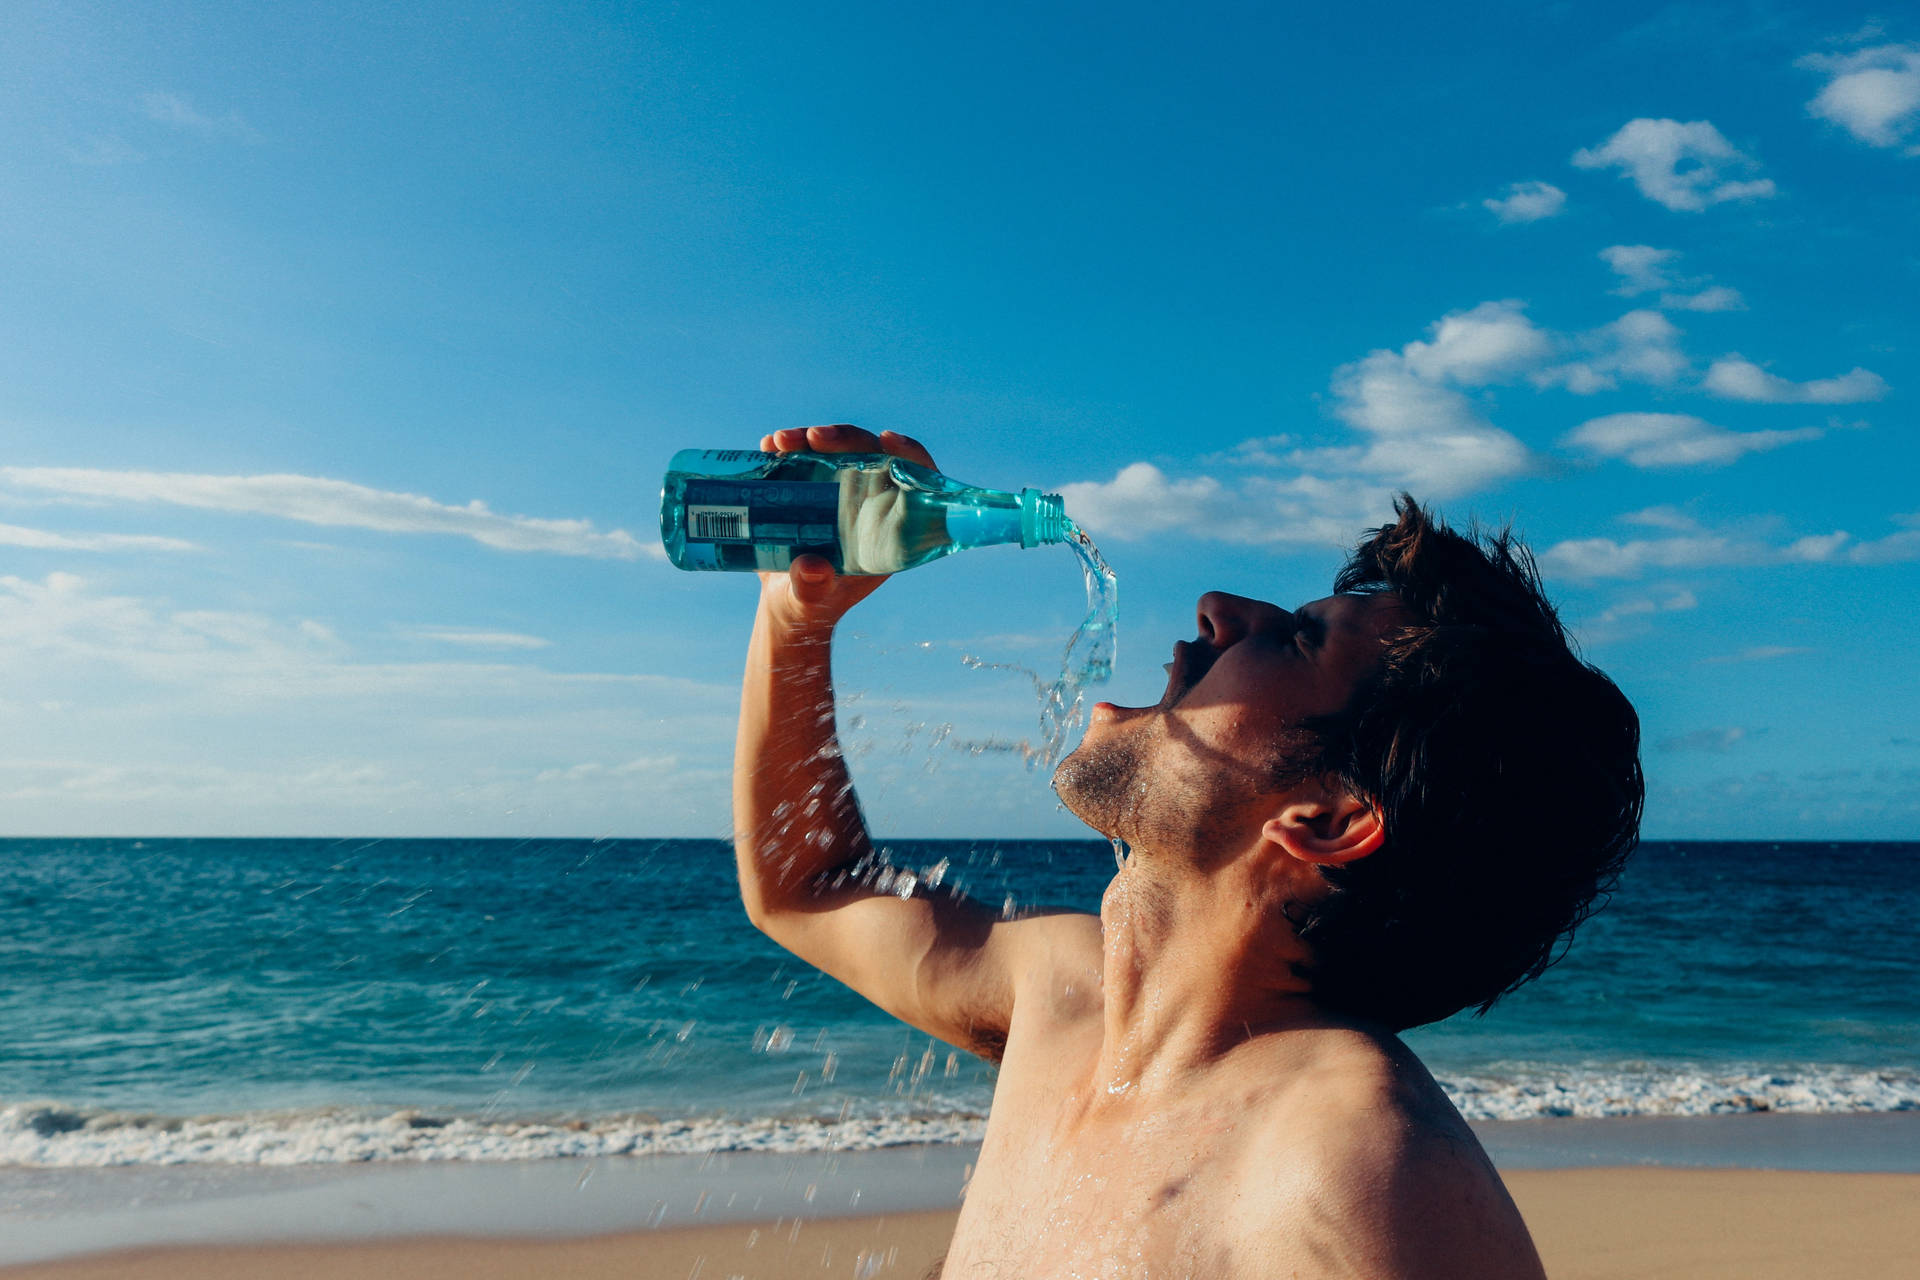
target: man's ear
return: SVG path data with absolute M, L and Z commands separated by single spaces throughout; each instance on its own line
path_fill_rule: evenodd
M 1314 784 L 1295 792 L 1263 826 L 1263 836 L 1300 861 L 1316 865 L 1345 865 L 1379 850 L 1385 839 L 1383 821 L 1369 804 L 1345 790 L 1321 784 Z

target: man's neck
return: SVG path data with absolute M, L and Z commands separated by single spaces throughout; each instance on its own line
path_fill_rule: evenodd
M 1102 1095 L 1117 1102 L 1174 1090 L 1260 1034 L 1297 1026 L 1324 1025 L 1325 1020 L 1307 994 L 1309 983 L 1292 970 L 1308 951 L 1294 934 L 1269 879 L 1241 862 L 1201 872 L 1189 867 L 1167 867 L 1137 852 L 1107 890 L 1102 902 L 1104 1027 L 1091 1102 L 1098 1107 Z

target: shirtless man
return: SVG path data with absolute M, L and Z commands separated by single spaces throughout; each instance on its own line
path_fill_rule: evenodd
M 1199 598 L 1197 638 L 1175 645 L 1166 695 L 1152 708 L 1095 707 L 1082 745 L 1059 768 L 1053 785 L 1077 816 L 1132 848 L 1095 916 L 1060 911 L 1012 919 L 944 889 L 902 898 L 870 887 L 873 852 L 836 741 L 828 646 L 835 623 L 883 579 L 837 576 L 817 557 L 765 578 L 745 676 L 734 787 L 737 866 L 749 918 L 772 938 L 913 1026 L 1000 1064 L 988 1131 L 943 1270 L 948 1280 L 1333 1277 L 1510 1280 L 1543 1276 L 1524 1222 L 1471 1131 L 1396 1032 L 1493 999 L 1543 970 L 1635 844 L 1642 790 L 1636 716 L 1615 687 L 1571 655 L 1522 550 L 1453 535 L 1403 500 L 1401 519 L 1363 544 L 1330 596 L 1292 609 L 1213 591 Z M 763 449 L 888 452 L 931 466 L 926 450 L 908 438 L 840 426 L 776 432 Z

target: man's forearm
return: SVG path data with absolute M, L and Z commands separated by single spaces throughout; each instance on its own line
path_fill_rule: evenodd
M 751 919 L 763 928 L 774 915 L 808 905 L 821 873 L 856 862 L 870 851 L 868 836 L 838 744 L 830 667 L 830 623 L 800 628 L 778 622 L 763 603 L 755 623 L 747 659 L 734 770 L 734 838 L 742 898 Z

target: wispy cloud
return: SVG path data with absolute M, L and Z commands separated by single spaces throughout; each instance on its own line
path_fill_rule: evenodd
M 1774 374 L 1737 354 L 1731 354 L 1714 362 L 1706 374 L 1703 387 L 1711 393 L 1729 399 L 1752 402 L 1775 403 L 1828 404 L 1856 403 L 1881 399 L 1888 389 L 1884 379 L 1870 371 L 1857 367 L 1838 377 L 1797 383 Z
M 1614 245 L 1601 249 L 1600 256 L 1620 279 L 1614 291 L 1615 295 L 1630 297 L 1670 287 L 1671 283 L 1667 267 L 1680 256 L 1678 251 L 1641 244 L 1637 245 Z
M 1629 311 L 1613 322 L 1585 333 L 1569 335 L 1557 343 L 1572 355 L 1532 371 L 1530 378 L 1539 387 L 1560 386 L 1575 394 L 1588 395 L 1617 388 L 1623 380 L 1663 387 L 1676 385 L 1692 370 L 1691 362 L 1681 347 L 1682 331 L 1659 311 L 1645 308 Z
M 1679 251 L 1642 245 L 1612 245 L 1601 250 L 1600 255 L 1620 280 L 1612 293 L 1625 297 L 1635 297 L 1651 292 L 1661 292 L 1660 305 L 1663 309 L 1702 312 L 1718 312 L 1744 309 L 1746 303 L 1738 291 L 1728 287 L 1709 284 L 1707 278 L 1695 276 L 1677 277 L 1669 270 L 1680 256 Z
M 1698 599 L 1691 590 L 1669 589 L 1658 594 L 1642 595 L 1619 600 L 1595 617 L 1583 631 L 1589 634 L 1596 630 L 1604 631 L 1630 619 L 1651 617 L 1659 614 L 1691 611 L 1698 607 Z
M 1868 565 L 1920 561 L 1920 512 L 1893 518 L 1900 530 L 1874 539 L 1861 539 L 1845 530 L 1800 537 L 1782 544 L 1746 534 L 1683 526 L 1669 537 L 1619 540 L 1601 537 L 1565 540 L 1540 554 L 1541 567 L 1551 574 L 1580 579 L 1626 579 L 1661 570 L 1803 564 Z
M 1642 468 L 1727 464 L 1746 454 L 1771 450 L 1792 443 L 1820 438 L 1825 433 L 1821 427 L 1735 432 L 1690 415 L 1663 413 L 1618 413 L 1589 420 L 1567 436 L 1566 443 L 1595 457 L 1621 459 Z
M 529 705 L 563 697 L 603 699 L 617 689 L 723 706 L 730 690 L 677 677 L 634 673 L 559 673 L 502 661 L 367 662 L 355 660 L 330 628 L 310 620 L 283 621 L 255 613 L 219 610 L 173 610 L 156 601 L 101 592 L 79 575 L 56 571 L 40 579 L 0 575 L 0 664 L 19 671 L 33 661 L 69 680 L 84 672 L 96 684 L 104 673 L 134 677 L 142 689 L 174 688 L 192 693 L 200 705 L 369 698 L 383 703 L 405 698 L 424 714 L 427 704 L 465 706 L 476 698 L 515 699 Z
M 1732 751 L 1737 746 L 1764 731 L 1755 731 L 1739 726 L 1696 729 L 1689 733 L 1662 738 L 1655 743 L 1655 749 L 1662 752 L 1702 752 L 1722 754 Z
M 155 91 L 142 94 L 137 101 L 141 113 L 149 119 L 180 131 L 211 138 L 223 138 L 252 144 L 261 141 L 261 134 L 237 112 L 211 115 L 199 110 L 185 94 Z
M 1551 184 L 1538 180 L 1510 183 L 1500 196 L 1483 200 L 1481 204 L 1503 224 L 1529 223 L 1553 217 L 1564 211 L 1566 192 Z
M 76 164 L 92 167 L 105 167 L 135 162 L 144 159 L 143 153 L 117 135 L 89 136 L 81 142 L 66 149 L 69 160 Z
M 461 506 L 446 505 L 419 495 L 380 490 L 338 480 L 290 474 L 243 476 L 56 468 L 0 467 L 0 487 L 76 500 L 158 503 L 208 510 L 277 517 L 320 526 L 359 528 L 393 533 L 458 535 L 497 549 L 631 560 L 664 555 L 652 541 L 642 542 L 623 530 L 598 531 L 586 520 L 547 519 L 495 513 L 478 499 Z
M 1561 575 L 1578 579 L 1631 578 L 1654 569 L 1668 570 L 1750 563 L 1762 549 L 1726 536 L 1706 534 L 1686 534 L 1662 538 L 1618 540 L 1598 537 L 1562 541 L 1549 548 L 1539 556 L 1542 568 L 1552 575 Z
M 1800 60 L 1801 66 L 1828 74 L 1829 80 L 1807 105 L 1808 114 L 1844 127 L 1853 137 L 1873 147 L 1890 148 L 1905 146 L 1920 128 L 1920 44 L 1886 44 L 1845 54 L 1812 54 Z M 1920 147 L 1908 146 L 1907 155 L 1920 154 Z
M 178 552 L 199 550 L 193 542 L 169 537 L 146 535 L 90 534 L 65 534 L 0 523 L 0 545 L 51 550 L 96 552 L 101 551 L 161 551 Z
M 675 774 L 679 765 L 679 757 L 669 754 L 636 758 L 615 764 L 589 761 L 562 768 L 547 769 L 536 774 L 534 781 L 540 785 L 595 783 L 628 779 L 656 780 L 661 776 Z
M 1666 529 L 1679 532 L 1692 532 L 1699 529 L 1699 523 L 1694 517 L 1671 505 L 1659 505 L 1623 514 L 1618 518 L 1623 523 L 1640 526 Z
M 1061 490 L 1076 519 L 1099 534 L 1123 540 L 1171 530 L 1245 544 L 1347 543 L 1362 526 L 1385 516 L 1399 489 L 1436 501 L 1477 493 L 1538 467 L 1538 459 L 1517 437 L 1491 422 L 1485 389 L 1513 385 L 1590 395 L 1632 382 L 1663 389 L 1727 392 L 1727 367 L 1711 386 L 1703 385 L 1677 326 L 1662 311 L 1641 307 L 1589 332 L 1559 333 L 1534 324 L 1521 301 L 1505 298 L 1447 314 L 1399 349 L 1380 349 L 1333 371 L 1331 415 L 1353 431 L 1349 441 L 1309 446 L 1290 436 L 1258 436 L 1201 460 L 1218 474 L 1171 475 L 1155 462 L 1134 461 L 1106 480 L 1070 483 Z M 1565 437 L 1564 446 L 1595 458 L 1619 458 L 1642 468 L 1724 464 L 1743 456 L 1822 437 L 1828 426 L 1737 432 L 1689 414 L 1622 413 L 1591 419 Z M 1729 551 L 1710 539 L 1659 546 L 1590 540 L 1584 552 L 1570 544 L 1567 564 L 1584 576 L 1619 576 L 1666 564 L 1721 562 Z M 1675 252 L 1642 245 L 1614 246 L 1602 254 L 1633 293 L 1701 283 L 1671 275 Z M 1765 383 L 1766 395 L 1812 401 L 1861 392 L 1874 375 L 1859 371 L 1826 384 Z
M 1202 536 L 1245 543 L 1345 543 L 1362 524 L 1387 514 L 1393 493 L 1404 488 L 1431 499 L 1472 493 L 1531 468 L 1532 456 L 1519 440 L 1491 423 L 1467 391 L 1512 378 L 1549 355 L 1552 340 L 1529 322 L 1520 303 L 1500 300 L 1446 316 L 1429 327 L 1428 335 L 1397 350 L 1379 350 L 1336 370 L 1332 378 L 1333 414 L 1355 432 L 1358 443 L 1291 449 L 1287 440 L 1269 437 L 1247 441 L 1230 456 L 1240 474 L 1232 485 L 1207 475 L 1173 479 L 1152 463 L 1133 462 L 1108 481 L 1067 484 L 1061 491 L 1076 520 L 1104 535 L 1124 539 L 1177 528 Z M 1273 467 L 1279 474 L 1244 475 L 1247 465 Z
M 1768 661 L 1807 654 L 1813 651 L 1810 647 L 1802 646 L 1765 645 L 1749 647 L 1733 653 L 1701 659 L 1701 665 L 1722 665 Z
M 1698 212 L 1721 202 L 1770 197 L 1776 193 L 1773 181 L 1763 178 L 1737 180 L 1728 173 L 1750 173 L 1758 168 L 1757 162 L 1733 146 L 1710 121 L 1682 122 L 1670 119 L 1638 118 L 1625 124 L 1600 146 L 1576 151 L 1571 162 L 1580 169 L 1616 169 L 1633 181 L 1640 193 L 1673 211 Z
M 1712 285 L 1691 293 L 1670 292 L 1662 295 L 1661 304 L 1665 309 L 1710 313 L 1746 310 L 1745 298 L 1735 289 L 1726 286 Z
M 549 647 L 551 642 L 544 638 L 521 633 L 429 626 L 403 629 L 402 634 L 411 639 L 454 645 L 458 647 L 483 649 L 536 650 Z

